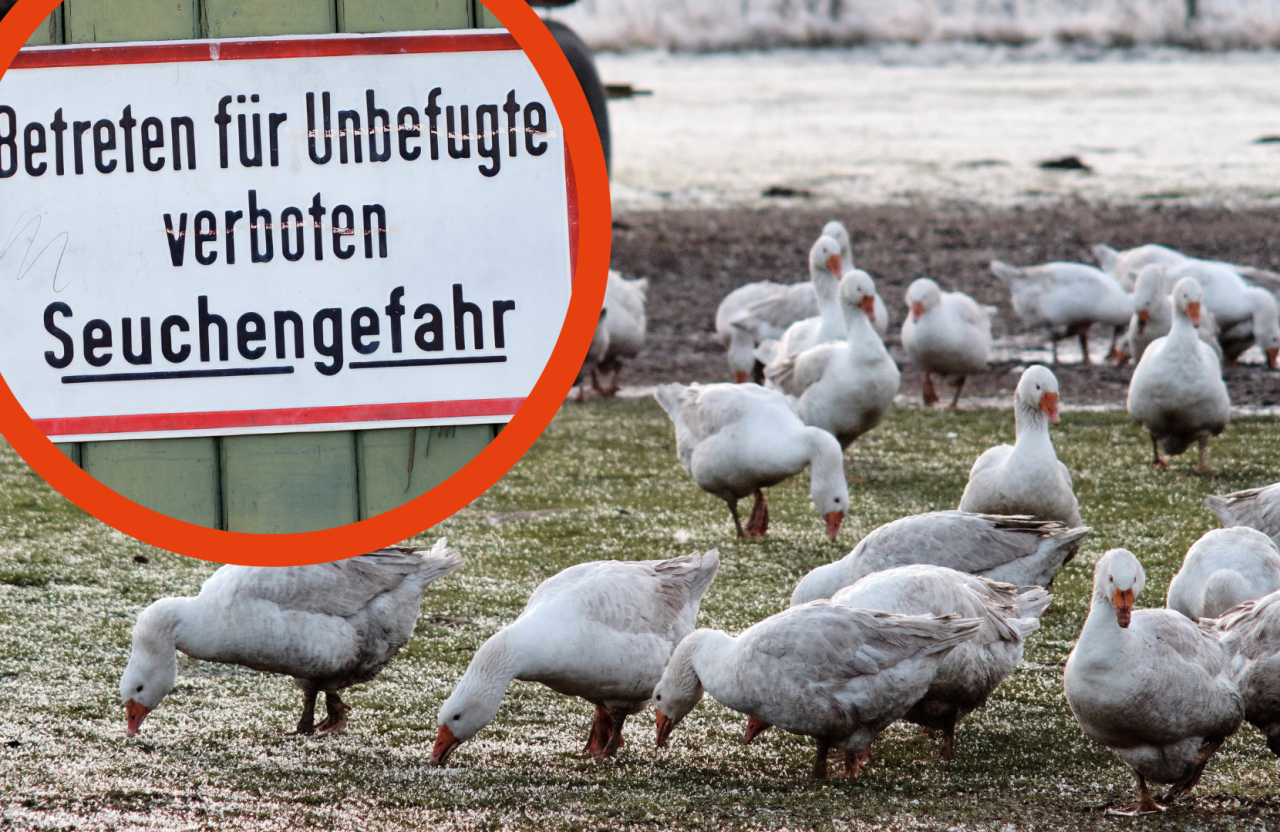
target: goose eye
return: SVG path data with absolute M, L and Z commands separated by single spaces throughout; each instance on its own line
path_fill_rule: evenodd
M 662 698 L 660 694 L 655 697 L 656 702 L 657 701 L 661 701 Z
M 454 722 L 455 721 L 459 720 L 461 715 L 456 713 L 453 717 Z
M 144 685 L 140 685 L 137 687 L 135 692 L 142 692 L 144 688 Z

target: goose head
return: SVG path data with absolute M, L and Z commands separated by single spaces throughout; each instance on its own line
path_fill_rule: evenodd
M 1020 409 L 1034 413 L 1041 412 L 1055 425 L 1059 422 L 1058 406 L 1059 386 L 1055 376 L 1046 366 L 1034 365 L 1024 370 L 1015 393 L 1015 400 Z
M 822 234 L 836 241 L 840 247 L 842 262 L 842 272 L 854 268 L 851 249 L 851 239 L 848 231 L 842 222 L 838 220 L 831 220 L 823 226 Z
M 126 710 L 126 735 L 131 737 L 137 734 L 144 719 L 164 699 L 174 686 L 176 677 L 175 630 L 177 623 L 176 599 L 161 599 L 150 606 L 140 615 L 133 631 L 130 659 L 120 680 L 120 695 Z
M 669 660 L 662 677 L 654 689 L 652 697 L 656 715 L 656 747 L 664 747 L 674 729 L 694 708 L 704 695 L 704 688 L 693 666 L 693 656 L 699 645 L 710 631 L 698 630 L 688 636 L 679 644 Z
M 918 322 L 924 314 L 936 307 L 941 301 L 941 291 L 936 282 L 928 278 L 919 278 L 910 285 L 906 294 L 906 301 L 913 322 Z
M 1266 357 L 1268 368 L 1275 370 L 1280 356 L 1280 316 L 1275 297 L 1264 289 L 1253 287 L 1248 292 L 1254 307 L 1253 323 L 1254 339 Z
M 849 508 L 848 484 L 844 470 L 843 452 L 838 441 L 828 432 L 819 428 L 810 427 L 805 430 L 810 447 L 811 496 L 816 510 L 825 521 L 828 535 L 832 541 L 836 540 L 843 519 Z
M 1201 286 L 1193 277 L 1184 277 L 1175 284 L 1172 295 L 1172 300 L 1176 315 L 1180 318 L 1186 317 L 1193 326 L 1199 326 L 1203 296 L 1203 291 Z
M 811 277 L 816 292 L 821 297 L 835 287 L 843 274 L 842 270 L 840 244 L 835 240 L 825 235 L 818 238 L 811 249 L 809 259 Z
M 1093 598 L 1092 603 L 1095 608 L 1106 603 L 1113 608 L 1120 628 L 1127 628 L 1130 624 L 1135 599 L 1141 592 L 1145 584 L 1145 573 L 1134 553 L 1122 548 L 1117 548 L 1109 551 L 1099 560 L 1095 568 Z
M 1147 324 L 1153 319 L 1160 323 L 1168 319 L 1170 307 L 1167 295 L 1164 293 L 1165 271 L 1162 266 L 1152 264 L 1143 268 L 1135 284 L 1134 294 L 1135 314 L 1138 320 L 1138 333 L 1143 333 Z
M 845 310 L 846 321 L 852 315 L 856 316 L 857 312 L 852 310 L 859 309 L 865 315 L 868 321 L 874 324 L 875 318 L 875 308 L 876 288 L 873 280 L 865 271 L 854 269 L 846 273 L 841 280 L 839 290 L 841 303 Z
M 508 648 L 507 631 L 500 631 L 478 650 L 454 691 L 439 709 L 437 718 L 438 728 L 436 741 L 431 756 L 432 764 L 443 765 L 458 746 L 473 737 L 496 716 L 506 689 L 514 675 L 511 652 Z

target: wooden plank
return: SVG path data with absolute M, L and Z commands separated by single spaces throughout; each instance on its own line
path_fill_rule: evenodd
M 473 24 L 473 13 L 472 0 L 397 0 L 393 2 L 386 0 L 337 0 L 339 31 L 357 33 L 374 33 L 400 31 L 471 28 Z
M 263 533 L 285 533 L 320 530 L 355 522 L 359 517 L 355 432 L 345 431 L 226 437 L 221 440 L 223 506 L 226 528 L 231 531 Z
M 204 21 L 206 35 L 211 38 L 231 38 L 257 36 L 295 34 L 326 34 L 338 31 L 335 0 L 236 0 L 204 0 Z
M 81 466 L 81 445 L 78 443 L 55 443 L 55 447 L 70 459 L 76 466 Z
M 505 28 L 499 19 L 491 11 L 478 0 L 474 0 L 475 10 L 475 24 L 477 28 Z
M 494 436 L 493 425 L 471 425 L 360 431 L 358 439 L 361 493 L 362 518 L 371 517 L 397 507 L 423 494 L 457 472 L 487 446 Z M 414 451 L 410 467 L 410 448 Z
M 63 11 L 60 6 L 35 30 L 26 42 L 25 46 L 55 45 L 63 42 Z
M 81 444 L 81 465 L 85 471 L 118 493 L 140 504 L 174 518 L 212 528 L 220 528 L 220 512 L 218 440 L 211 438 L 183 438 L 159 440 L 131 440 L 86 442 Z
M 63 7 L 66 43 L 94 43 L 136 41 L 192 39 L 201 35 L 197 0 L 65 0 Z

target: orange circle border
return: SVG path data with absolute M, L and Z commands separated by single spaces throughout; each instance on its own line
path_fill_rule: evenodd
M 509 470 L 534 443 L 558 411 L 573 384 L 595 330 L 603 300 L 610 254 L 612 220 L 607 173 L 602 149 L 587 101 L 569 64 L 551 34 L 525 0 L 483 0 L 525 51 L 551 96 L 565 134 L 577 188 L 579 224 L 578 256 L 568 313 L 549 362 L 523 405 L 488 447 L 452 477 L 407 504 L 359 522 L 322 531 L 286 534 L 260 534 L 215 530 L 181 521 L 144 507 L 115 492 L 75 465 L 38 429 L 0 376 L 0 431 L 20 455 L 56 490 L 102 522 L 156 547 L 203 560 L 257 566 L 283 566 L 319 563 L 350 557 L 420 534 L 472 502 Z M 0 67 L 7 69 L 31 33 L 55 10 L 61 0 L 19 0 L 0 23 Z

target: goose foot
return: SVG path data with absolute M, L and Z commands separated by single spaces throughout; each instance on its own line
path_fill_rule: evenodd
M 1083 362 L 1087 367 L 1091 362 L 1088 349 L 1087 330 L 1085 332 L 1081 332 L 1078 336 L 1081 346 L 1083 358 Z
M 612 730 L 612 718 L 609 711 L 600 705 L 596 705 L 593 721 L 590 729 L 587 743 L 581 753 L 594 756 L 598 756 L 603 750 L 607 744 Z
M 817 747 L 812 772 L 813 779 L 827 779 L 827 759 L 830 747 L 829 742 L 819 739 L 817 742 Z
M 1149 793 L 1145 779 L 1138 774 L 1138 792 L 1136 805 L 1125 808 L 1108 808 L 1104 814 L 1122 816 L 1135 816 L 1143 814 L 1157 813 L 1165 811 L 1165 808 L 1156 803 Z
M 1161 798 L 1166 804 L 1187 794 L 1197 784 L 1210 757 L 1216 752 L 1222 741 L 1218 740 L 1204 743 L 1193 764 L 1191 771 L 1183 778 L 1172 785 L 1168 793 Z
M 610 726 L 607 742 L 598 752 L 591 755 L 597 762 L 602 762 L 615 757 L 618 750 L 624 745 L 623 734 L 623 726 L 627 715 L 625 711 L 610 711 L 606 710 L 605 714 Z
M 736 530 L 736 534 L 739 539 L 745 539 L 747 536 L 743 528 L 737 506 L 737 499 L 726 499 L 734 524 Z
M 922 399 L 925 406 L 931 407 L 939 402 L 939 397 L 934 386 L 931 375 L 927 371 L 924 376 L 922 391 Z
M 316 731 L 323 733 L 342 733 L 347 726 L 347 719 L 346 714 L 353 709 L 341 700 L 339 694 L 335 692 L 326 692 L 326 719 L 316 727 Z
M 315 705 L 318 691 L 304 689 L 304 708 L 300 719 L 294 733 L 301 735 L 310 735 L 315 733 Z
M 1196 471 L 1201 474 L 1208 473 L 1207 458 L 1208 437 L 1202 437 L 1198 440 L 1199 444 L 1199 461 Z
M 769 518 L 766 498 L 762 490 L 756 489 L 754 497 L 754 502 L 752 511 L 745 529 L 749 537 L 763 536 L 767 534 Z
M 954 745 L 954 728 L 950 731 L 942 731 L 941 746 L 939 750 L 940 757 L 944 761 L 949 762 L 953 761 L 955 756 Z
M 961 392 L 966 380 L 967 376 L 960 376 L 957 385 L 954 396 L 949 406 L 950 409 L 958 409 L 958 404 L 961 394 Z
M 1160 458 L 1158 442 L 1153 435 L 1152 437 L 1153 449 L 1153 457 L 1151 465 L 1154 469 L 1161 470 L 1169 470 L 1169 464 Z
M 753 368 L 750 374 L 750 379 L 754 384 L 763 385 L 765 380 L 764 371 L 764 364 L 757 359 L 754 363 Z
M 734 371 L 734 384 L 741 384 L 749 382 L 749 374 L 745 371 Z
M 856 752 L 846 752 L 844 762 L 844 770 L 833 776 L 838 777 L 855 777 L 861 774 L 872 757 L 872 753 L 869 747 Z

